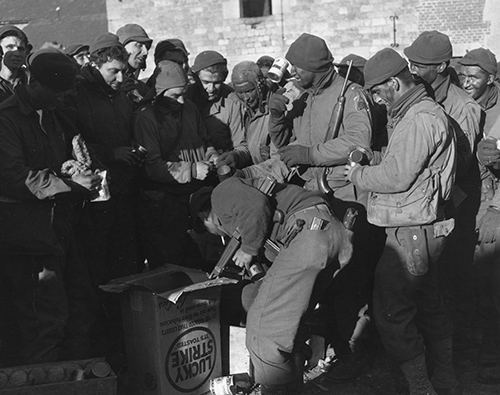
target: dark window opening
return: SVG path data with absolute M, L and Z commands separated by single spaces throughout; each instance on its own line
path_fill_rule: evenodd
M 272 15 L 272 7 L 271 0 L 240 0 L 240 14 L 241 18 L 251 18 L 268 16 Z

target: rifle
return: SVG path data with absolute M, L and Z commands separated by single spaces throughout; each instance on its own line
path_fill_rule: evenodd
M 342 121 L 345 104 L 345 94 L 347 89 L 348 79 L 349 78 L 352 66 L 352 59 L 348 63 L 348 68 L 341 91 L 337 101 L 336 107 L 332 113 L 328 126 L 327 134 L 325 138 L 325 142 L 329 140 L 337 137 L 340 127 Z M 328 185 L 327 179 L 328 167 L 325 167 L 318 181 L 318 185 L 320 189 L 324 194 L 328 195 L 333 193 Z
M 237 228 L 233 233 L 220 258 L 209 276 L 209 279 L 213 279 L 217 278 L 223 274 L 226 277 L 240 279 L 242 274 L 240 268 L 233 264 L 233 258 L 235 254 L 241 246 L 241 235 Z M 258 188 L 263 193 L 267 196 L 272 196 L 277 181 L 268 176 L 261 183 Z M 270 255 L 275 257 L 280 252 L 280 246 L 269 238 L 265 242 L 264 248 Z M 259 270 L 257 262 L 247 269 L 253 279 L 257 279 L 257 276 L 266 273 Z M 274 224 L 282 224 L 284 220 L 284 213 L 280 210 L 276 210 L 274 214 L 273 221 Z

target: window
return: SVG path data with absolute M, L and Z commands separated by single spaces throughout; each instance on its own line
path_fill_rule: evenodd
M 272 15 L 272 9 L 271 0 L 240 0 L 240 14 L 241 18 L 251 18 L 268 16 Z

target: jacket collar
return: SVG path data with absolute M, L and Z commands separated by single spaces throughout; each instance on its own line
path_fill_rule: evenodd
M 332 66 L 330 69 L 323 73 L 323 74 L 318 80 L 316 84 L 309 89 L 309 90 L 312 95 L 316 95 L 320 94 L 331 85 L 332 85 L 334 81 L 338 78 L 338 74 L 337 74 Z
M 424 84 L 419 84 L 405 92 L 400 99 L 395 102 L 391 109 L 390 114 L 391 119 L 397 122 L 399 120 L 404 117 L 408 110 L 415 104 L 429 97 Z
M 96 69 L 90 65 L 87 65 L 82 68 L 81 75 L 82 80 L 86 82 L 93 89 L 102 93 L 109 96 L 114 96 L 119 92 L 109 86 L 104 80 L 100 72 Z
M 478 98 L 477 101 L 484 110 L 488 110 L 494 106 L 495 106 L 498 100 L 500 86 L 495 83 L 489 86 L 488 86 L 486 90 L 481 97 Z
M 431 85 L 434 92 L 435 101 L 441 104 L 446 100 L 451 82 L 451 76 L 447 73 L 442 75 L 438 75 L 436 79 Z

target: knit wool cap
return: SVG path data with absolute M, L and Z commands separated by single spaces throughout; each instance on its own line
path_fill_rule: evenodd
M 65 53 L 69 56 L 73 56 L 83 51 L 89 51 L 90 48 L 89 45 L 83 44 L 73 44 L 75 45 L 71 45 L 66 48 Z
M 257 87 L 259 79 L 263 77 L 262 73 L 258 65 L 251 61 L 243 61 L 234 66 L 231 77 L 231 81 L 236 92 L 241 91 L 246 91 L 253 88 Z
M 266 66 L 267 67 L 271 67 L 274 61 L 274 58 L 270 56 L 264 55 L 259 58 L 256 63 L 260 67 Z
M 155 90 L 157 95 L 159 95 L 168 89 L 186 86 L 187 82 L 187 78 L 185 72 L 180 65 L 172 61 L 164 60 L 159 62 L 155 82 Z
M 331 66 L 333 61 L 333 57 L 324 40 L 319 37 L 306 33 L 304 33 L 292 43 L 285 57 L 291 64 L 309 72 L 320 72 L 327 71 Z
M 188 59 L 184 52 L 180 48 L 176 46 L 169 40 L 164 40 L 157 43 L 155 48 L 154 55 L 154 60 L 156 65 L 163 60 L 170 60 L 180 64 L 182 64 L 188 60 Z
M 435 31 L 425 31 L 419 35 L 415 41 L 408 47 L 404 49 L 404 53 L 410 61 L 421 64 L 439 64 L 443 62 L 448 62 L 452 57 L 452 46 L 448 36 L 440 32 L 433 30 Z
M 140 25 L 136 24 L 126 24 L 118 29 L 116 33 L 119 38 L 119 40 L 122 44 L 124 46 L 130 42 L 133 41 L 144 43 L 147 47 L 149 49 L 151 45 L 152 41 L 149 37 L 144 29 Z
M 169 42 L 172 44 L 177 48 L 184 52 L 187 58 L 190 54 L 187 50 L 185 45 L 183 41 L 177 38 L 170 38 L 166 40 L 164 40 Z
M 497 61 L 495 55 L 488 49 L 482 48 L 478 48 L 467 52 L 463 58 L 459 60 L 459 64 L 466 66 L 477 66 L 481 68 L 489 74 L 496 75 L 497 71 Z
M 364 69 L 365 88 L 369 89 L 384 82 L 390 78 L 395 76 L 405 69 L 408 65 L 404 58 L 392 48 L 385 48 L 379 51 L 366 62 Z
M 363 57 L 355 54 L 350 54 L 345 57 L 338 63 L 337 62 L 336 66 L 344 67 L 348 67 L 348 62 L 352 60 L 352 67 L 354 67 L 358 69 L 362 72 L 365 65 L 367 61 L 368 60 Z
M 90 49 L 89 49 L 91 54 L 96 52 L 102 49 L 117 46 L 122 47 L 122 44 L 121 44 L 117 35 L 108 32 L 101 35 L 97 37 L 95 41 L 90 45 Z
M 74 85 L 78 71 L 74 62 L 66 55 L 60 51 L 54 48 L 45 48 L 47 49 L 42 49 L 32 54 L 28 57 L 28 64 L 33 77 L 41 84 L 56 91 L 62 92 L 72 88 Z
M 211 66 L 218 64 L 227 64 L 227 59 L 223 57 L 220 53 L 212 50 L 208 50 L 202 52 L 196 56 L 193 66 L 191 68 L 194 73 L 197 73 L 202 70 Z

